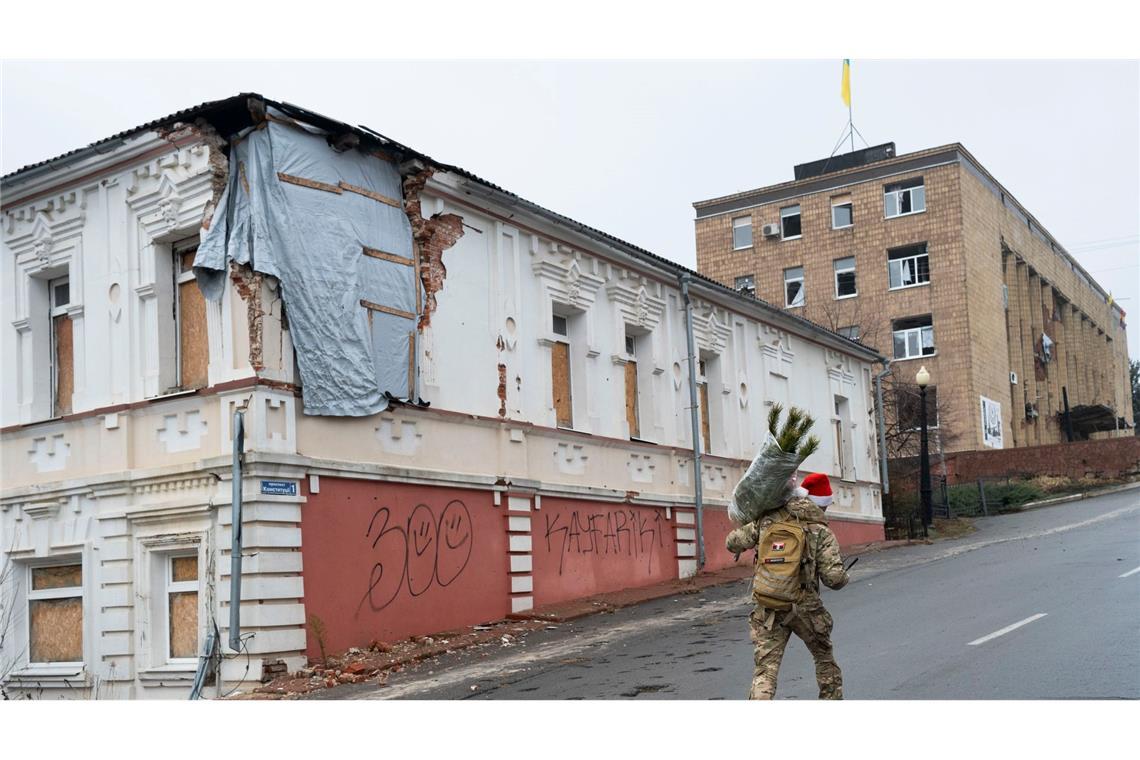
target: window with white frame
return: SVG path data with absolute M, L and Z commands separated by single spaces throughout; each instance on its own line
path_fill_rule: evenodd
M 756 292 L 755 285 L 755 275 L 743 275 L 734 279 L 734 289 L 739 293 L 755 296 Z
M 70 285 L 67 276 L 52 280 L 48 283 L 51 330 L 51 399 L 52 417 L 58 417 L 72 412 L 72 397 L 74 390 L 74 351 L 72 323 L 68 310 L 70 303 Z
M 884 211 L 886 219 L 925 211 L 925 194 L 924 181 L 922 177 L 918 177 L 901 182 L 884 186 Z
M 926 243 L 921 243 L 887 251 L 888 252 L 889 288 L 893 290 L 921 285 L 929 283 L 930 279 L 929 257 Z
M 899 360 L 934 355 L 936 351 L 934 343 L 932 321 L 931 315 L 894 320 L 892 323 L 894 359 Z
M 199 585 L 198 554 L 173 554 L 165 557 L 165 623 L 166 659 L 171 661 L 196 659 L 198 652 L 198 609 Z
M 781 208 L 780 212 L 781 224 L 781 237 L 785 240 L 799 238 L 801 235 L 801 219 L 800 206 L 798 205 Z
M 82 562 L 73 561 L 66 564 L 28 567 L 29 578 L 27 595 L 28 613 L 28 660 L 32 665 L 52 663 L 81 664 L 83 660 L 83 615 Z
M 835 284 L 835 295 L 837 299 L 857 296 L 856 284 L 855 257 L 847 257 L 833 261 Z
M 734 250 L 746 249 L 751 247 L 753 243 L 752 234 L 752 221 L 751 216 L 745 216 L 732 219 L 732 224 L 733 246 Z
M 843 229 L 853 226 L 853 203 L 850 195 L 837 197 L 832 199 L 832 229 Z
M 793 307 L 802 307 L 805 301 L 804 290 L 804 272 L 803 267 L 795 267 L 784 270 L 785 297 L 785 306 L 790 308 Z

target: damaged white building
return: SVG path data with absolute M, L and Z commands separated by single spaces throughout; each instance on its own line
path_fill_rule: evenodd
M 9 696 L 185 699 L 197 679 L 203 696 L 223 695 L 304 664 L 308 656 L 500 619 L 559 601 L 680 577 L 733 563 L 723 548 L 730 491 L 763 441 L 770 404 L 803 406 L 815 416 L 822 445 L 802 469 L 829 473 L 836 491 L 831 524 L 845 545 L 883 537 L 873 401 L 876 352 L 381 136 L 259 95 L 245 94 L 188 109 L 4 177 L 1 319 L 0 683 Z M 235 410 L 242 411 L 240 629 L 230 631 Z M 690 385 L 689 328 L 695 356 Z

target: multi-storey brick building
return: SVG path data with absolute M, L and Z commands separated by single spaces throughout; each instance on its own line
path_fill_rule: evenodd
M 1124 312 L 1037 220 L 959 143 L 896 156 L 893 142 L 794 167 L 796 180 L 695 203 L 698 270 L 704 275 L 826 325 L 891 357 L 895 383 L 910 382 L 923 363 L 933 376 L 938 420 L 948 450 L 1035 445 L 1066 441 L 1065 394 L 1074 438 L 1126 435 L 1133 423 Z

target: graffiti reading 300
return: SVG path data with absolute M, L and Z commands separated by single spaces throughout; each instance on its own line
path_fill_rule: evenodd
M 367 601 L 372 611 L 379 611 L 391 604 L 405 586 L 412 597 L 418 597 L 435 585 L 445 588 L 462 574 L 470 559 L 473 545 L 473 525 L 469 511 L 462 501 L 454 500 L 447 504 L 437 518 L 433 509 L 423 504 L 417 504 L 404 524 L 392 524 L 390 508 L 385 507 L 375 510 L 364 537 L 372 539 L 371 544 L 378 558 L 369 572 L 368 587 L 360 605 Z
M 552 551 L 551 536 L 561 532 L 559 575 L 563 572 L 564 559 L 569 554 L 624 554 L 628 556 L 645 556 L 647 563 L 647 573 L 652 573 L 654 544 L 665 547 L 661 512 L 656 512 L 651 519 L 633 509 L 626 511 L 617 511 L 582 514 L 577 510 L 571 511 L 566 524 L 562 524 L 563 514 L 545 515 L 545 538 L 548 551 Z

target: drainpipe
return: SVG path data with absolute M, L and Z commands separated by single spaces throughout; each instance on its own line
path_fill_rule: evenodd
M 242 462 L 244 443 L 244 404 L 233 412 L 232 494 L 231 541 L 231 584 L 228 646 L 235 652 L 240 650 L 242 644 L 240 634 L 240 612 L 242 561 Z
M 685 304 L 685 318 L 689 373 L 690 412 L 693 442 L 694 480 L 694 492 L 696 512 L 696 533 L 698 548 L 698 571 L 705 566 L 705 549 L 703 537 L 703 508 L 702 475 L 699 423 L 699 404 L 697 396 L 696 373 L 696 362 L 692 321 L 692 306 L 689 294 L 690 274 L 686 272 L 679 275 L 682 296 Z
M 889 481 L 887 463 L 887 454 L 885 436 L 885 426 L 883 410 L 883 401 L 881 381 L 890 371 L 891 359 L 883 360 L 884 370 L 875 377 L 876 411 L 880 449 L 880 470 L 882 490 L 884 494 L 889 494 Z

